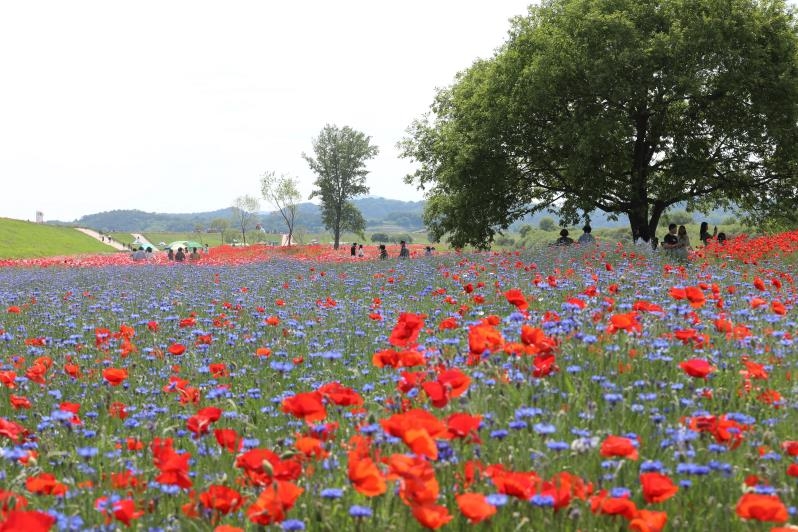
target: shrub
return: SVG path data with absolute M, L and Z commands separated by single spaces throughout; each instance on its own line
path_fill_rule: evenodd
M 546 231 L 555 231 L 556 227 L 555 221 L 549 217 L 545 217 L 540 220 L 539 225 L 539 229 Z

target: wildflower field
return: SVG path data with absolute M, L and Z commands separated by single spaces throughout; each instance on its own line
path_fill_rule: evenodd
M 537 252 L 421 254 L 417 249 L 409 260 L 362 260 L 324 248 L 296 248 L 287 252 L 257 248 L 216 248 L 198 264 L 131 263 L 126 255 L 4 261 L 0 276 L 0 530 L 376 530 L 397 531 L 440 528 L 444 530 L 787 530 L 797 521 L 798 430 L 795 256 L 798 251 L 798 232 L 753 239 L 743 237 L 699 252 L 687 263 L 621 246 L 553 248 Z

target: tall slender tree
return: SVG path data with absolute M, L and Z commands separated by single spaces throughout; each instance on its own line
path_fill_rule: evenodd
M 260 204 L 257 198 L 248 195 L 244 195 L 235 199 L 233 205 L 233 216 L 235 224 L 241 231 L 243 243 L 246 244 L 246 230 L 255 224 L 257 220 L 257 214 L 260 208 Z
M 339 247 L 342 230 L 363 231 L 365 223 L 362 215 L 349 200 L 359 195 L 367 194 L 370 190 L 366 185 L 367 170 L 365 165 L 366 161 L 376 156 L 379 152 L 378 147 L 371 144 L 371 138 L 347 126 L 341 128 L 328 124 L 321 131 L 318 137 L 312 141 L 314 156 L 301 154 L 317 177 L 315 183 L 315 188 L 309 198 L 320 197 L 322 204 L 322 213 L 325 226 L 333 232 L 335 250 Z
M 261 189 L 263 198 L 276 208 L 283 219 L 286 225 L 288 233 L 288 245 L 291 245 L 294 231 L 298 202 L 301 198 L 298 188 L 298 183 L 296 179 L 283 174 L 278 177 L 274 171 L 264 173 L 261 179 Z

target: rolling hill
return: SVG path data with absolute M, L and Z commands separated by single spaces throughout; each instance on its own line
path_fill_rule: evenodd
M 0 259 L 28 258 L 89 253 L 113 252 L 113 249 L 98 241 L 71 228 L 55 226 L 5 218 L 0 218 Z

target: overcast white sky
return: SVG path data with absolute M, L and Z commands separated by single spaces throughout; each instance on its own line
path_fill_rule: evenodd
M 407 200 L 422 199 L 421 193 L 401 181 L 411 164 L 399 158 L 396 145 L 412 120 L 426 112 L 438 87 L 446 86 L 478 57 L 488 57 L 506 40 L 510 17 L 525 13 L 529 0 L 456 1 L 450 0 L 406 0 L 399 2 L 341 0 L 277 2 L 265 1 L 47 1 L 26 0 L 0 3 L 0 216 L 32 220 L 39 209 L 47 219 L 72 220 L 95 212 L 131 208 L 159 212 L 197 212 L 229 207 L 237 195 L 259 195 L 259 177 L 266 169 L 298 176 L 304 197 L 310 193 L 314 178 L 301 156 L 325 124 L 348 125 L 367 134 L 380 149 L 380 155 L 368 164 L 371 195 Z

